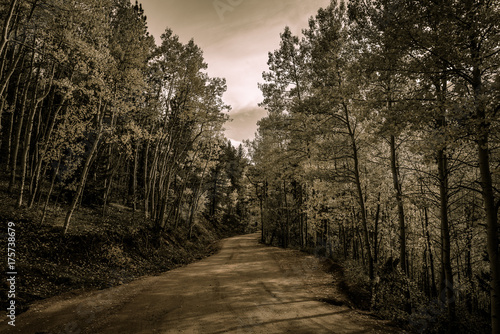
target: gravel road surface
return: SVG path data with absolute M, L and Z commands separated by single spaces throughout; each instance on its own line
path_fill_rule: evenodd
M 399 333 L 396 329 L 346 306 L 337 306 L 319 301 L 325 297 L 341 300 L 342 296 L 335 290 L 331 275 L 321 270 L 317 259 L 300 252 L 264 246 L 258 243 L 258 233 L 223 240 L 220 252 L 196 263 L 155 276 L 147 277 L 113 288 L 76 295 L 59 296 L 36 303 L 25 313 L 17 317 L 15 327 L 7 326 L 7 317 L 0 318 L 0 333 L 40 334 L 44 333 L 107 334 L 169 333 L 349 333 Z

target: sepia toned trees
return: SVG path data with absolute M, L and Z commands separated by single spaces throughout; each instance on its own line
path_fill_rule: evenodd
M 254 164 L 250 172 L 262 210 L 263 240 L 315 249 L 319 253 L 358 261 L 366 270 L 367 284 L 372 296 L 372 308 L 393 317 L 397 314 L 418 331 L 437 324 L 442 312 L 429 306 L 430 301 L 436 299 L 446 312 L 444 326 L 448 332 L 478 330 L 460 319 L 466 313 L 475 317 L 484 312 L 489 313 L 492 334 L 498 332 L 498 241 L 499 237 L 498 220 L 499 197 L 497 172 L 498 158 L 498 129 L 499 31 L 500 7 L 493 1 L 349 1 L 348 5 L 334 1 L 311 19 L 301 38 L 292 36 L 287 27 L 282 35 L 280 49 L 269 55 L 269 71 L 263 74 L 265 83 L 260 85 L 264 98 L 262 105 L 268 110 L 268 117 L 261 120 L 256 139 L 249 146 Z M 271 214 L 280 207 L 285 214 Z M 426 294 L 427 302 L 422 302 L 421 293 Z
M 1 162 L 4 176 L 9 180 L 8 191 L 17 197 L 17 207 L 42 211 L 41 223 L 46 222 L 50 206 L 60 206 L 66 210 L 62 233 L 68 233 L 74 215 L 80 205 L 100 207 L 104 217 L 111 202 L 119 203 L 153 220 L 159 234 L 185 223 L 192 230 L 200 218 L 209 213 L 209 194 L 212 190 L 210 177 L 226 155 L 227 141 L 223 135 L 223 125 L 227 120 L 229 107 L 223 103 L 222 96 L 226 89 L 225 79 L 208 77 L 202 51 L 192 40 L 185 44 L 168 28 L 161 38 L 161 45 L 157 46 L 147 31 L 147 19 L 140 4 L 133 5 L 127 0 L 82 1 L 8 0 L 1 2 L 0 78 Z M 247 162 L 242 156 L 232 156 L 232 163 L 244 172 Z M 230 210 L 229 199 L 224 197 L 224 212 Z M 235 198 L 231 205 L 242 205 L 243 197 Z M 223 182 L 235 182 L 226 174 Z

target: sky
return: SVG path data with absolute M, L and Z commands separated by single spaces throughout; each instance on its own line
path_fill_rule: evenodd
M 257 127 L 257 121 L 266 115 L 266 111 L 257 105 L 264 99 L 257 83 L 263 83 L 262 73 L 268 70 L 267 62 L 269 53 L 279 48 L 280 34 L 286 26 L 290 27 L 293 33 L 300 35 L 302 29 L 306 28 L 309 17 L 315 15 L 318 9 L 329 4 L 330 0 L 162 0 L 141 0 L 147 19 L 149 31 L 160 44 L 160 35 L 168 28 L 172 29 L 182 42 L 187 43 L 191 38 L 203 50 L 205 60 L 208 65 L 208 74 L 212 77 L 221 77 L 226 79 L 228 88 L 223 98 L 226 104 L 232 107 L 230 114 L 232 121 L 226 124 L 226 137 L 236 145 L 243 140 L 254 138 Z

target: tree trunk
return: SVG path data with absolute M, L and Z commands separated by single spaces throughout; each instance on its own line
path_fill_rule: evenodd
M 259 200 L 259 206 L 261 225 L 261 239 L 262 243 L 266 244 L 266 231 L 265 226 L 264 209 L 265 189 L 266 181 L 265 183 L 265 180 L 259 190 L 259 188 L 258 184 L 255 184 L 256 190 L 256 195 Z
M 488 132 L 483 128 L 478 141 L 478 156 L 481 178 L 481 183 L 487 226 L 487 245 L 491 277 L 491 313 L 492 333 L 500 333 L 500 271 L 499 245 L 498 234 L 499 236 L 497 209 L 495 206 L 495 198 L 493 188 L 493 183 L 490 168 L 490 156 L 488 144 Z
M 19 51 L 16 58 L 10 66 L 11 67 L 5 78 L 1 87 L 0 88 L 0 99 L 2 99 L 0 110 L 0 137 L 2 137 L 2 123 L 4 108 L 7 99 L 3 97 L 4 93 L 12 75 L 17 68 L 17 65 L 20 59 L 23 58 L 23 64 L 24 62 L 24 54 L 22 51 L 22 47 L 19 47 Z M 15 91 L 15 100 L 17 103 L 17 94 L 20 81 L 21 75 L 19 75 Z M 2 70 L 0 73 L 0 80 L 3 76 L 3 67 L 6 61 L 6 56 L 2 61 Z M 15 103 L 13 108 L 11 113 L 14 113 L 15 107 Z M 0 141 L 0 147 L 1 145 L 1 139 Z M 13 120 L 13 117 L 10 118 Z M 10 142 L 9 145 L 10 148 Z M 8 167 L 8 162 L 7 165 Z
M 290 234 L 290 222 L 287 197 L 286 181 L 284 179 L 283 181 L 283 185 L 284 201 L 284 205 L 286 221 L 285 232 L 285 239 L 284 248 L 287 248 L 289 244 Z
M 428 211 L 427 207 L 424 207 L 424 214 L 425 230 L 427 246 L 428 251 L 429 255 L 429 259 L 431 274 L 431 295 L 434 297 L 438 296 L 437 295 L 437 288 L 435 276 L 435 269 L 432 249 L 431 246 L 431 241 L 429 229 L 429 224 Z
M 441 232 L 443 259 L 443 268 L 444 276 L 443 289 L 447 292 L 442 296 L 448 309 L 449 321 L 453 323 L 455 320 L 455 307 L 454 282 L 451 261 L 451 248 L 450 233 L 448 213 L 449 194 L 448 193 L 448 175 L 449 171 L 448 166 L 448 159 L 445 150 L 441 148 L 438 152 L 439 188 L 440 192 L 440 210 Z
M 213 188 L 212 199 L 210 207 L 210 215 L 213 216 L 215 215 L 217 201 L 216 200 L 217 193 L 218 187 L 217 188 L 218 175 L 218 171 L 216 170 L 214 174 L 213 183 Z
M 110 197 L 113 181 L 113 180 L 122 162 L 122 156 L 120 156 L 117 161 L 111 169 L 111 171 L 106 171 L 109 175 L 109 179 L 107 179 L 106 185 L 103 198 L 103 203 L 102 214 L 103 218 L 107 213 L 107 207 L 109 200 L 109 195 Z M 111 162 L 111 155 L 109 158 Z
M 399 180 L 399 168 L 397 159 L 396 146 L 396 139 L 394 135 L 391 135 L 390 141 L 391 159 L 391 168 L 393 180 L 393 185 L 397 204 L 398 212 L 398 216 L 400 232 L 400 266 L 403 272 L 408 275 L 407 265 L 406 260 L 406 243 L 405 220 L 405 216 L 403 202 L 402 188 L 401 184 Z
M 29 204 L 29 209 L 33 206 L 39 187 L 40 179 L 41 181 L 40 175 L 42 168 L 43 161 L 48 150 L 49 145 L 55 125 L 57 117 L 59 113 L 62 109 L 65 101 L 68 96 L 68 94 L 63 97 L 63 98 L 60 104 L 57 108 L 53 115 L 50 115 L 50 121 L 44 135 L 45 139 L 43 141 L 43 146 L 39 153 L 38 160 L 34 170 L 34 177 L 33 175 L 34 183 L 34 188 L 33 192 L 32 197 Z
M 438 175 L 440 198 L 441 245 L 442 255 L 442 267 L 441 298 L 447 306 L 450 325 L 447 331 L 452 333 L 456 317 L 455 304 L 454 281 L 451 263 L 451 244 L 448 212 L 449 200 L 449 175 L 448 158 L 445 143 L 437 152 Z M 442 136 L 446 131 L 447 126 L 446 111 L 446 106 L 447 78 L 444 76 L 435 81 L 436 93 L 439 111 L 440 113 L 436 120 L 439 130 Z
M 55 66 L 53 66 L 52 71 L 50 82 L 46 91 L 40 98 L 36 97 L 37 93 L 37 89 L 38 83 L 35 87 L 35 102 L 27 120 L 26 129 L 25 133 L 24 146 L 21 158 L 21 182 L 17 204 L 18 209 L 22 206 L 27 171 L 28 155 L 30 148 L 31 144 L 31 140 L 33 129 L 34 120 L 38 109 L 39 104 L 48 96 L 52 85 L 52 80 L 54 73 Z
M 408 271 L 406 245 L 406 236 L 405 217 L 403 201 L 402 188 L 399 178 L 399 167 L 397 158 L 396 145 L 396 137 L 392 134 L 390 138 L 391 162 L 391 168 L 393 180 L 393 185 L 397 204 L 398 212 L 398 217 L 400 233 L 400 267 L 405 275 L 408 276 L 409 272 Z M 405 301 L 405 313 L 411 314 L 410 294 L 409 287 L 404 287 Z
M 134 165 L 132 173 L 133 173 L 132 188 L 132 200 L 133 212 L 137 212 L 137 178 L 139 159 L 139 149 L 140 145 L 138 140 L 135 146 Z
M 103 131 L 103 123 L 104 115 L 100 115 L 100 113 L 104 114 L 105 107 L 102 107 L 103 110 L 99 110 L 97 115 L 98 121 L 98 130 L 93 145 L 85 162 L 76 193 L 73 199 L 69 209 L 66 216 L 64 225 L 63 230 L 63 234 L 66 234 L 69 228 L 70 222 L 73 214 L 81 196 L 82 196 L 83 190 L 84 189 L 91 163 L 99 145 L 100 141 Z M 98 109 L 102 109 L 100 105 L 102 103 L 100 100 Z
M 58 164 L 55 171 L 54 170 L 53 175 L 51 181 L 51 185 L 48 192 L 45 204 L 44 205 L 42 217 L 40 223 L 41 226 L 44 222 L 46 215 L 47 208 L 50 200 L 50 197 L 53 191 L 56 178 L 59 172 L 62 159 L 62 157 L 61 157 L 58 162 Z
M 9 171 L 9 167 L 11 164 L 11 157 L 13 136 L 15 119 L 15 112 L 17 104 L 19 93 L 20 82 L 23 75 L 19 75 L 17 79 L 17 80 L 14 92 L 14 100 L 11 107 L 11 113 L 9 129 L 7 145 L 7 158 L 6 171 Z M 22 68 L 24 65 L 24 58 L 23 56 L 23 61 L 21 65 Z
M 373 240 L 374 246 L 373 252 L 374 251 L 373 259 L 374 263 L 378 263 L 378 242 L 379 224 L 381 207 L 380 200 L 381 194 L 379 191 L 377 198 L 377 207 L 375 216 L 374 227 L 374 236 Z
M 30 65 L 30 71 L 27 79 L 25 85 L 22 97 L 21 104 L 20 116 L 18 122 L 17 130 L 16 133 L 14 149 L 12 158 L 11 175 L 8 190 L 10 194 L 13 190 L 16 180 L 16 172 L 20 141 L 21 137 L 25 114 L 27 101 L 27 97 L 29 89 L 29 84 L 31 80 L 33 72 L 34 56 L 33 52 Z
M 162 203 L 162 207 L 161 205 L 159 216 L 157 220 L 157 224 L 158 228 L 162 231 L 165 229 L 167 221 L 166 216 L 167 218 L 167 211 L 169 199 L 169 193 L 172 181 L 173 174 L 172 171 L 172 166 L 169 166 L 167 173 L 166 180 L 162 185 L 163 190 Z
M 144 215 L 147 220 L 149 217 L 149 190 L 148 173 L 149 175 L 148 164 L 149 155 L 150 141 L 148 137 L 147 141 L 146 148 L 144 155 L 144 167 L 143 165 L 144 171 L 143 175 L 144 189 Z
M 24 142 L 23 149 L 21 156 L 21 181 L 20 185 L 18 198 L 17 203 L 17 207 L 20 208 L 23 202 L 23 197 L 25 185 L 27 169 L 28 155 L 30 149 L 34 118 L 36 114 L 36 110 L 38 109 L 38 103 L 35 104 L 28 117 L 26 126 Z
M 189 218 L 189 222 L 188 226 L 190 226 L 190 236 L 193 223 L 194 217 L 194 215 L 198 206 L 199 199 L 200 195 L 200 191 L 208 168 L 209 162 L 211 161 L 213 149 L 211 145 L 210 147 L 210 151 L 201 176 L 199 185 L 197 186 L 195 191 L 193 193 L 193 199 L 190 212 Z
M 11 1 L 8 13 L 3 25 L 2 29 L 2 33 L 0 43 L 0 57 L 1 57 L 8 41 L 10 26 L 11 21 L 14 15 L 14 13 L 18 0 L 11 0 Z
M 477 137 L 478 159 L 479 166 L 481 187 L 487 226 L 487 247 L 490 266 L 491 281 L 490 285 L 491 313 L 492 334 L 500 333 L 500 272 L 498 210 L 498 206 L 495 205 L 495 196 L 493 188 L 493 181 L 490 166 L 491 161 L 489 145 L 490 121 L 487 119 L 485 106 L 481 71 L 477 64 L 473 70 L 473 83 L 476 111 L 476 118 L 478 122 Z M 477 52 L 473 46 L 473 54 L 477 57 Z
M 345 114 L 345 120 L 350 138 L 351 142 L 352 152 L 352 156 L 354 164 L 354 169 L 353 171 L 355 180 L 355 184 L 357 191 L 358 202 L 360 209 L 361 219 L 363 231 L 363 237 L 366 251 L 366 255 L 368 263 L 369 276 L 372 281 L 374 277 L 374 267 L 372 253 L 369 239 L 368 220 L 367 222 L 366 208 L 364 196 L 362 188 L 359 163 L 358 150 L 355 134 L 350 124 L 349 112 L 347 107 L 344 102 L 343 106 Z
M 63 234 L 66 234 L 69 228 L 70 222 L 75 209 L 83 192 L 84 187 L 86 182 L 91 162 L 99 144 L 101 135 L 101 131 L 100 130 L 90 151 L 85 163 L 77 190 L 66 216 L 63 230 Z
M 156 144 L 155 150 L 149 174 L 149 180 L 147 176 L 148 167 L 148 154 L 146 154 L 145 169 L 145 179 L 147 182 L 147 186 L 145 186 L 145 199 L 144 203 L 145 209 L 145 217 L 148 218 L 152 217 L 156 219 L 156 208 L 155 210 L 157 204 L 155 200 L 155 191 L 157 175 L 158 164 L 159 158 L 159 148 L 161 139 L 159 138 Z M 149 151 L 149 145 L 148 143 L 147 151 Z

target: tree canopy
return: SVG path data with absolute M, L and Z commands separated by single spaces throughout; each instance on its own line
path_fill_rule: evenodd
M 250 170 L 261 210 L 262 237 L 265 242 L 306 248 L 360 266 L 366 274 L 364 284 L 371 297 L 371 308 L 389 317 L 399 319 L 416 331 L 435 330 L 441 325 L 449 332 L 477 332 L 476 321 L 468 323 L 460 319 L 481 318 L 480 314 L 489 313 L 492 334 L 499 331 L 499 243 L 498 210 L 500 203 L 498 188 L 498 87 L 500 58 L 499 37 L 500 6 L 495 1 L 360 1 L 333 2 L 312 17 L 300 36 L 294 36 L 288 27 L 283 30 L 279 49 L 269 53 L 269 71 L 263 74 L 264 83 L 260 84 L 268 116 L 260 121 L 256 139 L 248 143 L 253 163 Z M 483 331 L 490 326 L 483 316 Z M 439 308 L 431 307 L 433 300 Z

